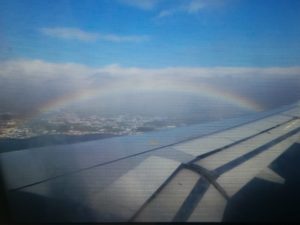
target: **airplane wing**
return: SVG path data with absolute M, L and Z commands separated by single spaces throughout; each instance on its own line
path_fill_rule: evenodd
M 10 214 L 13 222 L 85 222 L 146 221 L 157 222 L 186 221 L 190 222 L 221 221 L 229 217 L 228 210 L 246 188 L 255 178 L 278 185 L 285 185 L 286 179 L 272 168 L 273 163 L 300 140 L 300 103 L 282 107 L 282 108 L 241 118 L 221 121 L 137 135 L 111 138 L 74 144 L 27 149 L 0 154 L 1 170 L 9 204 Z M 235 212 L 240 209 L 235 207 Z

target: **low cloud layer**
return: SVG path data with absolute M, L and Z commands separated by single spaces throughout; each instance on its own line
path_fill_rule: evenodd
M 97 68 L 71 63 L 52 63 L 40 60 L 13 60 L 0 62 L 0 102 L 2 111 L 17 111 L 15 112 L 30 111 L 42 103 L 80 90 L 98 89 L 105 88 L 110 85 L 118 84 L 118 88 L 123 86 L 130 87 L 133 91 L 137 86 L 154 87 L 157 85 L 167 85 L 174 83 L 182 83 L 184 88 L 191 84 L 200 86 L 208 84 L 227 89 L 236 92 L 242 92 L 249 97 L 253 97 L 259 100 L 266 98 L 272 98 L 279 102 L 284 100 L 284 96 L 290 97 L 289 101 L 293 101 L 297 98 L 296 94 L 300 87 L 300 67 L 281 67 L 259 68 L 225 67 L 201 68 L 174 67 L 153 69 L 135 68 L 128 68 L 117 65 L 113 65 Z

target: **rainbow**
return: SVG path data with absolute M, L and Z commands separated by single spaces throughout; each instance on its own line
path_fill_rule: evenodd
M 108 96 L 114 94 L 120 94 L 128 92 L 135 92 L 139 93 L 140 91 L 145 92 L 150 91 L 148 92 L 168 91 L 180 93 L 189 93 L 214 99 L 220 100 L 224 102 L 228 103 L 246 110 L 257 112 L 264 110 L 264 107 L 256 102 L 249 98 L 244 97 L 232 92 L 206 84 L 201 85 L 184 82 L 183 83 L 177 82 L 158 81 L 142 82 L 135 84 L 128 82 L 116 82 L 112 84 L 95 88 L 81 89 L 77 91 L 70 93 L 51 100 L 41 105 L 28 116 L 27 116 L 26 120 L 29 120 L 38 116 L 45 113 L 65 107 L 72 104 L 77 103 L 99 97 Z

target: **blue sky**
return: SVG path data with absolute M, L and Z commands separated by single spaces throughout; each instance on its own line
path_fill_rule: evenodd
M 0 5 L 0 25 L 1 29 L 0 42 L 0 60 L 25 58 L 30 59 L 36 59 L 59 63 L 70 62 L 83 64 L 95 67 L 116 64 L 127 67 L 157 68 L 170 67 L 207 67 L 222 66 L 245 67 L 275 67 L 298 66 L 300 58 L 300 0 L 294 0 L 128 0 L 70 0 L 44 1 L 36 0 L 1 0 Z

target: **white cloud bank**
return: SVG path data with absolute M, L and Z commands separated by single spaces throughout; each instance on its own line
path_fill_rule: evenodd
M 292 78 L 293 85 L 298 84 L 300 87 L 300 67 L 276 67 L 262 68 L 230 67 L 217 67 L 205 68 L 197 67 L 193 68 L 185 67 L 173 67 L 153 69 L 149 69 L 134 67 L 124 67 L 117 65 L 113 65 L 102 67 L 91 67 L 83 65 L 71 63 L 52 63 L 40 60 L 12 60 L 0 62 L 0 103 L 3 110 L 30 110 L 43 102 L 81 90 L 100 89 L 112 86 L 121 87 L 126 86 L 132 90 L 136 87 L 145 86 L 145 88 L 159 86 L 163 88 L 173 84 L 183 84 L 183 89 L 189 86 L 189 84 L 198 85 L 200 89 L 202 85 L 208 84 L 211 82 L 225 81 L 229 79 L 237 81 L 235 85 L 240 85 L 240 81 L 246 85 L 250 81 L 257 81 L 269 79 L 274 80 L 280 85 L 281 81 L 288 78 Z M 276 88 L 275 92 L 280 92 Z
M 43 34 L 52 37 L 63 39 L 72 40 L 76 40 L 88 42 L 98 41 L 119 42 L 141 42 L 146 41 L 150 39 L 150 37 L 146 35 L 124 35 L 108 34 L 104 34 L 93 32 L 87 32 L 83 30 L 77 28 L 59 27 L 55 27 L 51 28 L 41 28 L 40 31 Z
M 91 67 L 79 64 L 71 63 L 52 63 L 40 60 L 9 60 L 0 62 L 0 84 L 2 84 L 0 95 L 5 96 L 1 92 L 7 89 L 8 92 L 22 88 L 27 85 L 32 86 L 32 92 L 35 88 L 44 90 L 48 89 L 59 90 L 59 92 L 72 91 L 78 89 L 93 88 L 104 85 L 115 83 L 122 84 L 122 82 L 127 83 L 159 84 L 160 85 L 174 82 L 179 83 L 190 83 L 197 84 L 205 83 L 209 80 L 227 79 L 227 78 L 240 80 L 245 79 L 254 79 L 259 81 L 260 79 L 295 78 L 300 85 L 300 67 L 271 67 L 267 68 L 243 67 L 171 67 L 164 68 L 149 69 L 134 67 L 124 67 L 117 65 L 112 65 L 101 67 Z
M 229 77 L 237 77 L 241 78 L 246 77 L 256 78 L 258 79 L 263 76 L 271 78 L 274 77 L 300 76 L 300 66 L 288 67 L 171 67 L 150 69 L 135 67 L 123 67 L 117 64 L 110 65 L 102 67 L 90 67 L 85 65 L 74 63 L 53 63 L 40 60 L 29 60 L 21 59 L 19 60 L 9 60 L 0 62 L 0 78 L 30 78 L 30 77 L 38 79 L 45 78 L 63 77 L 75 80 L 80 78 L 85 80 L 89 75 L 98 76 L 104 75 L 119 76 L 120 78 L 133 77 L 146 78 L 150 76 L 153 76 L 161 79 L 165 77 L 175 79 L 181 76 L 183 77 L 200 78 L 210 78 Z

